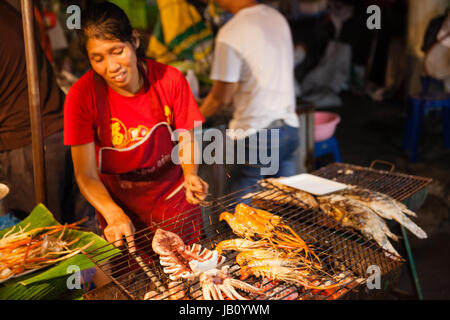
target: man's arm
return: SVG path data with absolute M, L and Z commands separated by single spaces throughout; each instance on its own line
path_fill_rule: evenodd
M 233 96 L 236 90 L 238 82 L 232 82 L 234 83 L 219 81 L 214 81 L 212 88 L 210 92 L 200 107 L 200 112 L 202 113 L 203 117 L 208 118 L 214 115 L 218 112 L 223 108 L 231 104 Z

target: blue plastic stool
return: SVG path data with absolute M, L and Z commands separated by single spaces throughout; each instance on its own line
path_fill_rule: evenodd
M 444 140 L 445 148 L 450 148 L 450 95 L 446 94 L 437 95 L 427 94 L 429 83 L 426 81 L 433 81 L 433 79 L 422 79 L 422 93 L 418 95 L 410 96 L 408 100 L 408 107 L 403 146 L 404 151 L 408 151 L 410 148 L 410 162 L 415 163 L 417 160 L 417 152 L 421 126 L 422 126 L 425 114 L 430 110 L 434 109 L 436 110 L 441 109 L 444 122 Z
M 3 216 L 0 216 L 0 230 L 11 227 L 17 224 L 22 220 L 17 219 L 12 213 L 8 213 Z
M 314 149 L 314 154 L 316 158 L 328 154 L 333 154 L 335 163 L 336 162 L 341 162 L 341 158 L 338 143 L 335 137 L 334 136 L 326 140 L 319 142 L 315 142 Z

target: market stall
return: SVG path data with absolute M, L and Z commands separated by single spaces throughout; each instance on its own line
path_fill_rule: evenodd
M 304 300 L 365 299 L 385 297 L 395 286 L 402 271 L 402 267 L 409 257 L 401 257 L 389 242 L 387 237 L 396 238 L 383 223 L 382 230 L 373 219 L 378 215 L 392 218 L 386 220 L 399 221 L 420 238 L 426 237 L 425 232 L 404 215 L 415 215 L 400 202 L 421 204 L 427 192 L 431 179 L 346 164 L 335 163 L 313 172 L 313 176 L 327 179 L 318 187 L 323 189 L 336 182 L 342 183 L 345 189 L 320 196 L 321 191 L 317 189 L 311 193 L 287 186 L 276 180 L 264 180 L 245 190 L 245 196 L 232 193 L 213 200 L 208 204 L 211 214 L 203 225 L 183 225 L 190 232 L 202 227 L 202 240 L 188 239 L 189 245 L 176 235 L 182 231 L 178 228 L 164 227 L 165 232 L 158 228 L 143 230 L 136 234 L 136 251 L 132 253 L 126 248 L 106 263 L 103 259 L 108 250 L 100 248 L 85 253 L 113 281 L 110 285 L 96 289 L 85 294 L 85 299 L 123 299 L 182 300 L 199 299 Z M 379 286 L 374 291 L 372 274 L 375 267 L 380 273 Z M 328 200 L 335 196 L 337 202 Z
M 380 240 L 380 229 L 360 211 L 363 203 L 382 217 L 392 216 L 390 220 L 399 222 L 420 237 L 426 237 L 422 230 L 403 214 L 415 215 L 401 203 L 417 208 L 424 201 L 431 179 L 352 165 L 335 163 L 313 172 L 314 176 L 328 179 L 319 185 L 319 189 L 328 188 L 328 183 L 340 182 L 346 188 L 320 196 L 321 191 L 305 192 L 276 180 L 263 180 L 248 189 L 213 199 L 204 205 L 208 214 L 202 223 L 179 224 L 176 217 L 164 225 L 164 233 L 157 227 L 138 231 L 135 235 L 136 248 L 123 247 L 117 248 L 92 233 L 77 230 L 76 224 L 62 227 L 41 204 L 20 224 L 1 231 L 1 271 L 0 298 L 5 299 L 66 299 L 80 298 L 97 300 L 110 299 L 161 299 L 165 300 L 208 299 L 254 299 L 258 300 L 354 299 L 383 298 L 394 288 L 405 264 L 413 256 L 401 257 L 387 239 L 390 233 L 384 230 Z M 87 270 L 95 266 L 110 279 L 111 283 L 98 288 L 86 287 L 73 291 L 67 287 L 70 266 L 76 266 L 78 271 Z M 207 287 L 208 276 L 225 278 L 234 283 L 222 290 Z M 379 268 L 382 290 L 369 290 L 372 266 Z M 359 206 L 344 205 L 323 199 L 332 196 L 341 201 L 360 200 Z M 180 225 L 185 235 L 192 235 L 185 244 L 176 234 L 181 232 Z M 57 240 L 65 241 L 58 250 L 47 244 Z M 352 186 L 358 186 L 363 192 L 352 193 Z M 275 256 L 264 257 L 264 251 L 272 253 L 278 250 Z M 259 229 L 255 229 L 255 222 L 262 222 Z M 201 240 L 195 231 L 201 228 Z M 195 264 L 202 265 L 197 270 Z M 402 235 L 407 238 L 406 230 Z
M 78 223 L 61 225 L 45 207 L 47 195 L 45 188 L 45 171 L 40 123 L 38 84 L 34 76 L 36 68 L 32 50 L 33 30 L 29 22 L 32 18 L 30 1 L 22 0 L 29 73 L 30 107 L 36 189 L 36 207 L 27 218 L 14 226 L 0 230 L 0 299 L 159 300 L 323 300 L 384 298 L 394 289 L 405 267 L 411 267 L 415 286 L 420 299 L 421 292 L 408 239 L 408 231 L 421 240 L 427 238 L 425 231 L 416 222 L 416 211 L 425 200 L 432 180 L 424 177 L 382 170 L 343 163 L 333 163 L 314 171 L 314 104 L 296 106 L 300 124 L 299 134 L 302 143 L 297 154 L 297 171 L 312 173 L 293 177 L 294 185 L 285 179 L 264 179 L 248 188 L 229 192 L 226 164 L 200 164 L 199 174 L 210 186 L 208 198 L 201 203 L 202 221 L 183 223 L 190 211 L 184 212 L 164 222 L 136 232 L 133 246 L 110 243 L 93 233 L 79 227 Z M 208 75 L 213 34 L 191 5 L 185 8 L 190 13 L 187 17 L 179 10 L 162 9 L 165 0 L 159 0 L 158 21 L 150 40 L 149 54 L 181 70 L 185 75 L 199 103 L 212 87 Z M 206 121 L 198 139 L 211 129 L 225 130 L 230 117 L 230 109 Z M 318 180 L 319 191 L 312 190 L 298 182 L 305 177 Z M 95 273 L 105 276 L 109 283 L 98 287 L 93 286 L 90 276 Z M 401 238 L 407 247 L 407 256 L 400 256 L 398 248 Z M 179 29 L 165 26 L 176 14 Z M 74 279 L 85 285 L 68 285 Z M 380 275 L 374 282 L 373 273 Z M 330 191 L 322 188 L 336 187 Z

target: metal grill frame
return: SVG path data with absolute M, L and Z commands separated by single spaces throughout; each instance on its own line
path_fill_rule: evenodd
M 324 178 L 331 179 L 341 183 L 356 185 L 367 189 L 385 194 L 401 202 L 409 198 L 413 195 L 425 188 L 433 182 L 431 178 L 422 177 L 395 172 L 393 172 L 393 166 L 390 171 L 373 169 L 374 161 L 370 167 L 365 167 L 343 163 L 334 163 L 321 168 L 311 173 Z M 354 172 L 346 174 L 347 169 Z
M 327 296 L 322 296 L 320 292 L 312 293 L 312 290 L 305 290 L 299 294 L 301 299 L 326 299 L 332 298 L 347 299 L 364 298 L 382 295 L 394 285 L 399 277 L 403 261 L 400 262 L 388 259 L 384 255 L 384 251 L 373 240 L 368 240 L 356 231 L 341 227 L 340 224 L 317 209 L 310 209 L 300 208 L 305 205 L 300 202 L 289 205 L 280 206 L 274 210 L 268 210 L 265 206 L 261 208 L 278 214 L 289 221 L 289 225 L 308 243 L 317 247 L 319 241 L 326 241 L 324 235 L 337 241 L 331 248 L 339 248 L 338 253 L 348 251 L 351 243 L 357 247 L 354 259 L 364 266 L 359 267 L 359 277 L 365 278 L 364 271 L 371 262 L 365 260 L 373 258 L 382 265 L 382 275 L 383 291 L 368 291 L 364 281 L 356 286 L 354 282 L 344 287 L 339 287 Z M 383 192 L 400 201 L 404 200 L 430 183 L 431 179 L 378 170 L 347 164 L 335 163 L 317 170 L 313 174 L 348 184 L 353 184 L 376 191 Z M 241 195 L 251 192 L 268 192 L 258 184 L 214 200 L 212 205 L 203 209 L 203 226 L 202 231 L 205 237 L 200 243 L 209 249 L 222 240 L 236 237 L 226 223 L 217 221 L 219 214 L 226 210 L 232 210 L 236 204 L 242 202 Z M 87 256 L 112 280 L 128 299 L 139 299 L 143 297 L 142 293 L 152 289 L 150 284 L 149 277 L 136 261 L 135 257 L 130 256 L 126 249 L 122 250 L 126 258 L 126 265 L 122 268 L 138 268 L 134 271 L 118 276 L 117 271 L 113 271 L 109 265 L 114 263 L 114 259 L 95 260 L 99 256 L 104 257 L 106 252 L 99 248 L 97 252 L 88 252 Z M 153 252 L 150 245 L 154 233 L 149 229 L 139 231 L 135 235 L 135 240 L 145 239 L 147 243 L 143 249 Z M 154 260 L 150 265 L 150 269 L 158 280 L 168 279 L 166 275 L 162 273 L 158 260 L 158 256 L 153 253 Z M 352 259 L 344 259 L 345 268 L 353 271 L 358 268 L 358 263 L 347 263 Z M 321 236 L 321 240 L 311 243 L 306 238 L 312 234 L 314 230 L 319 233 L 314 236 Z M 226 265 L 235 259 L 235 252 L 227 255 Z M 273 186 L 274 192 L 283 192 L 287 197 L 292 195 Z M 400 184 L 397 189 L 390 187 L 392 180 Z M 231 272 L 233 277 L 239 278 L 238 269 Z M 170 221 L 165 226 L 165 230 L 170 230 Z M 326 221 L 326 227 L 322 225 L 320 219 Z M 307 225 L 302 228 L 298 228 L 302 223 Z M 353 174 L 348 174 L 348 170 L 352 170 Z M 276 284 L 272 290 L 278 289 Z M 289 291 L 285 297 L 289 296 Z

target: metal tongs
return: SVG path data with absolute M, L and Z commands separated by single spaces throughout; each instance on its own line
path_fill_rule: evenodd
M 202 192 L 192 191 L 193 195 L 198 201 L 199 199 L 199 205 L 203 207 L 211 206 L 213 202 L 205 200 L 208 197 L 212 195 L 208 192 Z M 198 197 L 200 196 L 204 196 L 204 199 L 202 200 Z M 191 185 L 190 185 L 191 187 L 193 186 Z
M 205 199 L 200 201 L 199 205 L 202 207 L 205 207 L 212 206 L 214 201 L 210 200 L 212 201 L 204 200 L 208 197 L 212 195 L 209 193 L 205 193 L 207 194 L 203 194 L 205 195 Z
M 140 256 L 137 251 L 135 246 L 131 248 L 130 248 L 128 243 L 126 239 L 124 239 L 124 243 L 126 248 L 129 253 L 136 261 L 154 285 L 157 291 L 162 294 L 166 292 L 167 292 L 168 289 L 163 285 L 157 276 L 148 266 Z

